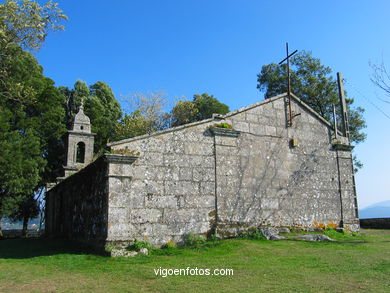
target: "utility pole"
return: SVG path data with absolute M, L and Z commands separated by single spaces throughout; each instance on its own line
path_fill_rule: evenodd
M 296 52 L 297 54 L 297 50 L 290 54 L 289 53 L 288 43 L 286 43 L 286 53 L 287 57 L 280 62 L 279 63 L 280 66 L 284 61 L 288 60 L 287 61 L 287 79 L 288 85 L 287 89 L 288 97 L 289 115 L 289 119 L 288 124 L 291 128 L 292 125 L 292 121 L 293 115 L 292 117 L 291 100 L 291 86 L 290 73 L 289 58 L 295 54 Z

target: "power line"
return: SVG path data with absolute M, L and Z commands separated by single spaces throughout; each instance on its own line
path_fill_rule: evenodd
M 344 81 L 351 86 L 355 91 L 358 95 L 362 97 L 367 101 L 380 112 L 387 118 L 390 120 L 390 116 L 379 107 L 363 94 L 362 94 L 360 90 L 359 90 L 350 82 L 346 80 Z

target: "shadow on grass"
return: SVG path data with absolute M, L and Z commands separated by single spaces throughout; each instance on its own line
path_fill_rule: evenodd
M 56 239 L 50 239 L 40 238 L 36 239 L 30 238 L 31 239 L 6 239 L 0 240 L 0 258 L 8 259 L 10 258 L 14 259 L 18 259 L 31 258 L 41 256 L 46 256 L 62 254 L 98 254 L 89 247 L 73 241 Z

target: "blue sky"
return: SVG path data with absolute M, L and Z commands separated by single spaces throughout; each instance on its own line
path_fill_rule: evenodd
M 135 1 L 65 0 L 58 2 L 69 18 L 64 32 L 51 34 L 42 49 L 36 55 L 46 74 L 59 85 L 72 86 L 78 78 L 90 84 L 100 80 L 109 84 L 119 100 L 123 97 L 135 92 L 162 91 L 172 100 L 183 97 L 191 98 L 193 94 L 207 92 L 214 95 L 233 110 L 263 100 L 263 94 L 256 89 L 256 76 L 262 65 L 281 61 L 285 56 L 285 41 L 289 42 L 291 50 L 308 50 L 324 64 L 333 68 L 335 77 L 337 71 L 341 71 L 347 82 L 345 86 L 350 96 L 354 96 L 356 105 L 364 107 L 368 136 L 367 141 L 355 148 L 355 153 L 365 166 L 356 176 L 358 196 L 360 208 L 376 202 L 390 199 L 390 180 L 389 131 L 390 121 L 370 103 L 374 103 L 390 116 L 390 104 L 385 104 L 377 98 L 384 95 L 370 83 L 371 68 L 368 61 L 379 63 L 383 57 L 390 68 L 390 41 L 388 37 L 390 2 L 385 0 L 381 1 L 251 1 L 243 0 L 239 1 L 195 0 Z

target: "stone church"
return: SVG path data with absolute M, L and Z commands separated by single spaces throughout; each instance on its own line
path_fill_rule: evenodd
M 215 115 L 209 119 L 111 143 L 111 152 L 93 160 L 93 135 L 88 117 L 83 112 L 82 106 L 75 118 L 73 129 L 68 132 L 68 151 L 64 177 L 46 193 L 46 230 L 48 234 L 87 242 L 96 245 L 103 245 L 107 243 L 127 243 L 136 239 L 160 245 L 169 241 L 180 242 L 186 234 L 191 233 L 204 235 L 214 233 L 220 237 L 232 237 L 250 228 L 263 226 L 312 228 L 323 227 L 342 227 L 352 230 L 359 230 L 351 147 L 345 131 L 341 132 L 293 94 L 283 94 L 223 115 Z

